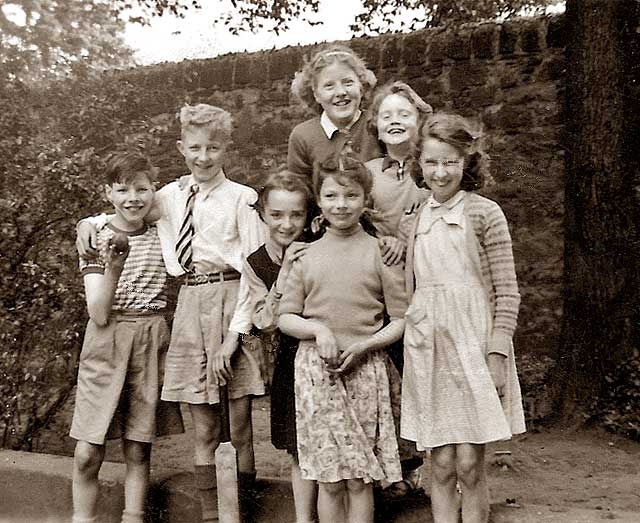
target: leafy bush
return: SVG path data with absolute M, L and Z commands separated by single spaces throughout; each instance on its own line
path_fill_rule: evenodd
M 608 385 L 607 391 L 593 401 L 589 415 L 590 421 L 599 422 L 610 431 L 619 433 L 640 442 L 640 350 L 634 349 L 632 357 L 618 365 L 614 374 L 606 377 Z

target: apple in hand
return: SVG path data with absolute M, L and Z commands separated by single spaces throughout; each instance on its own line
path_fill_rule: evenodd
M 126 234 L 120 233 L 115 233 L 110 239 L 109 243 L 110 247 L 112 247 L 116 254 L 121 255 L 128 251 L 129 245 L 128 238 Z

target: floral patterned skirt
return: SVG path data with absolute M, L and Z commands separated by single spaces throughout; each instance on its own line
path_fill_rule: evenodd
M 393 415 L 391 406 L 386 354 L 381 350 L 370 352 L 360 360 L 359 365 L 348 374 L 332 379 L 327 371 L 314 342 L 302 341 L 298 350 L 295 363 L 296 418 L 299 464 L 303 478 L 328 483 L 349 479 L 362 479 L 367 483 L 384 480 L 392 482 L 402 480 Z

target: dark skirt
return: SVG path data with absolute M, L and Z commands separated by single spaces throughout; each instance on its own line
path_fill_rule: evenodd
M 274 448 L 285 450 L 295 458 L 297 454 L 296 421 L 295 415 L 294 370 L 296 352 L 298 347 L 298 340 L 281 334 L 279 349 L 275 359 L 271 390 L 271 440 Z

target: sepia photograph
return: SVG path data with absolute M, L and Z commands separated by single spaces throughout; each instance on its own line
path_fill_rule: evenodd
M 640 521 L 640 0 L 0 0 L 0 523 L 587 523 Z

